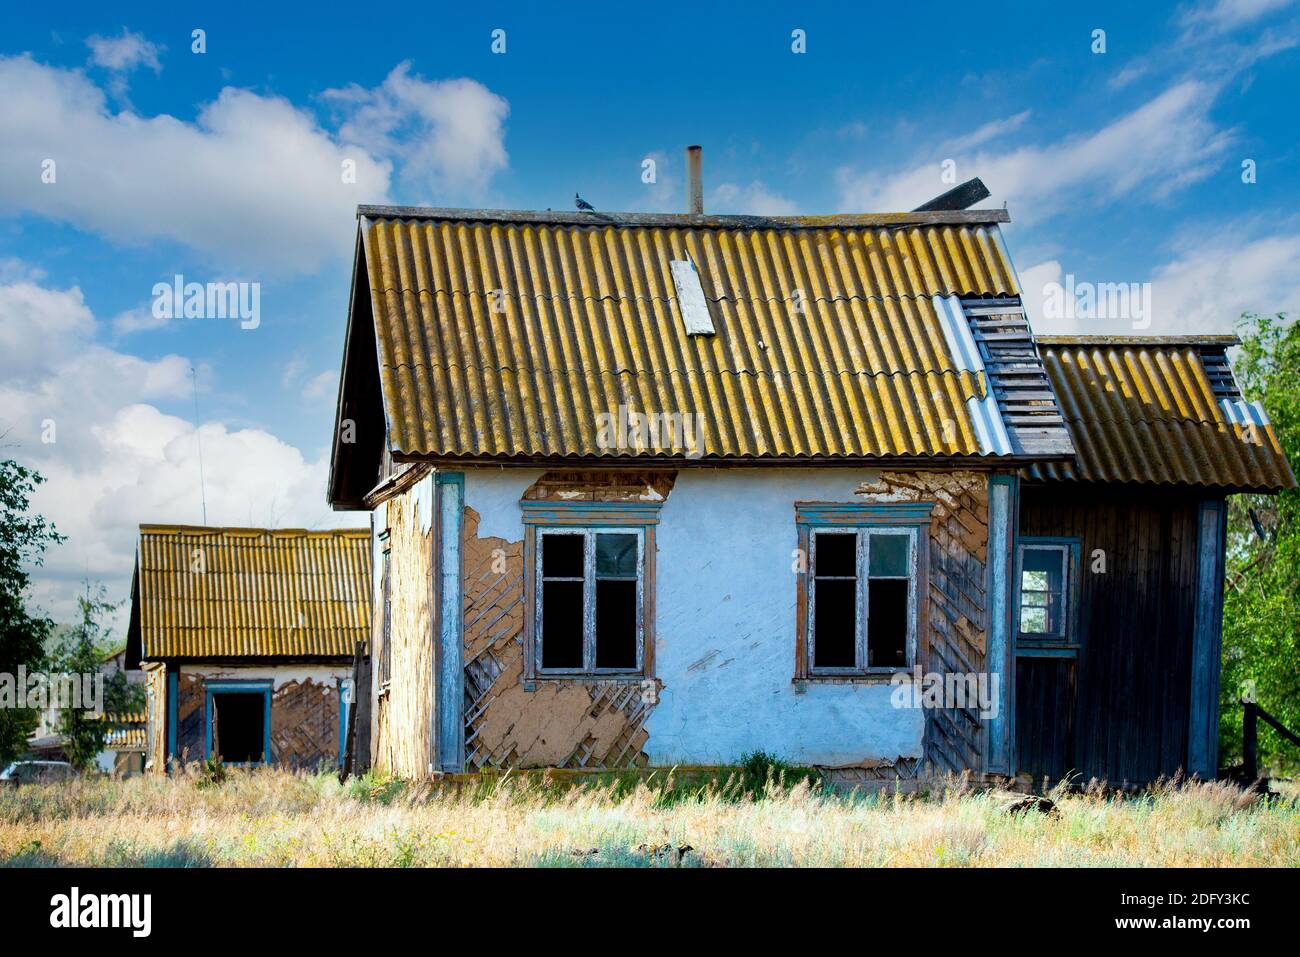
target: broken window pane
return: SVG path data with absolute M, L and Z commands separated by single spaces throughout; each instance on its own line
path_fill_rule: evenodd
M 596 668 L 636 669 L 637 664 L 637 580 L 603 579 L 596 581 Z M 633 537 L 633 554 L 635 554 L 635 541 Z
M 814 582 L 815 592 L 814 606 L 813 668 L 853 668 L 857 666 L 856 651 L 856 581 L 851 579 L 828 579 L 816 578 Z M 818 536 L 819 546 L 823 536 Z
M 554 577 L 582 578 L 584 573 L 584 534 L 547 534 L 542 537 L 543 541 L 543 577 Z
M 583 666 L 583 581 L 543 581 L 542 661 L 541 667 L 546 669 L 580 670 Z M 575 536 L 553 536 L 557 538 L 570 538 Z M 548 544 L 553 537 L 545 536 Z M 576 536 L 581 543 L 581 536 Z
M 240 763 L 259 762 L 264 760 L 265 741 L 265 696 L 260 693 L 236 692 L 217 692 L 212 695 L 213 711 L 213 751 L 227 763 Z
M 857 541 L 857 533 L 817 533 L 815 537 L 815 572 L 818 577 L 855 577 L 857 573 L 857 561 L 856 557 Z
M 909 565 L 911 536 L 904 534 L 871 534 L 869 541 L 869 576 L 881 576 L 906 577 L 910 574 Z
M 602 533 L 596 535 L 596 573 L 598 577 L 635 577 L 637 573 L 637 536 L 632 534 L 608 534 Z
M 907 645 L 909 612 L 908 605 L 910 582 L 906 579 L 870 579 L 868 583 L 868 631 L 867 638 L 869 667 L 905 667 L 907 663 Z

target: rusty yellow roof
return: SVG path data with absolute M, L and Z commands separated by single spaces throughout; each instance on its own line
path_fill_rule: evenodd
M 143 659 L 186 658 L 292 657 L 309 658 L 352 656 L 357 641 L 367 639 L 370 586 L 369 532 L 365 529 L 319 531 L 141 525 L 130 630 L 139 632 Z
M 983 450 L 967 402 L 985 396 L 983 373 L 954 363 L 934 297 L 1015 297 L 1020 292 L 997 225 L 1006 214 L 995 211 L 791 219 L 397 210 L 362 207 L 358 283 L 367 281 L 389 448 L 396 456 L 481 459 L 663 455 L 659 449 L 611 448 L 600 428 L 622 411 L 702 415 L 701 459 L 980 455 Z M 716 335 L 689 335 L 669 263 L 694 263 Z
M 1242 400 L 1223 350 L 1235 340 L 1227 338 L 1147 339 L 1116 337 L 1043 337 L 1038 338 L 1040 352 L 1076 449 L 1075 463 L 1038 463 L 1025 472 L 1032 478 L 1201 485 L 1234 490 L 1274 490 L 1295 486 L 1295 479 L 1262 406 Z

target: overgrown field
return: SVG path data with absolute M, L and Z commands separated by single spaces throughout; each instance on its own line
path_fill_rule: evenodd
M 959 781 L 943 782 L 921 795 L 834 793 L 804 779 L 792 787 L 732 779 L 730 784 L 685 784 L 665 774 L 645 782 L 614 778 L 559 788 L 511 776 L 456 789 L 360 779 L 341 786 L 333 776 L 235 770 L 217 784 L 196 774 L 169 779 L 92 780 L 0 790 L 0 864 L 11 866 L 84 865 L 135 866 L 580 866 L 1297 866 L 1300 862 L 1300 803 L 1295 794 L 1263 801 L 1226 784 L 1165 785 L 1133 798 L 1104 793 L 1054 794 L 1055 810 L 1012 812 L 1013 794 L 972 791 Z

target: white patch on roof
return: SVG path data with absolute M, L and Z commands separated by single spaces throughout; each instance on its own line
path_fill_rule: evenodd
M 698 272 L 691 260 L 670 261 L 670 267 L 686 331 L 689 335 L 714 335 L 715 329 L 704 295 Z
M 1260 401 L 1247 402 L 1243 400 L 1222 399 L 1220 403 L 1222 407 L 1226 418 L 1229 423 L 1240 425 L 1252 424 L 1262 426 L 1269 425 L 1269 419 Z

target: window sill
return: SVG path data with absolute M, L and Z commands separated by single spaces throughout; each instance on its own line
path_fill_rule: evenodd
M 609 683 L 640 684 L 647 680 L 654 680 L 643 674 L 595 674 L 547 675 L 539 675 L 523 681 L 523 690 L 528 691 L 536 691 L 539 684 L 603 683 Z
M 873 685 L 892 684 L 897 675 L 912 676 L 913 668 L 901 667 L 856 674 L 814 675 L 793 678 L 791 683 L 797 686 L 809 684 L 850 684 Z

